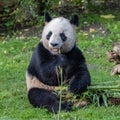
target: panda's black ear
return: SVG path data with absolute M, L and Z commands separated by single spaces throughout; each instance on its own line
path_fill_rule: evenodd
M 78 26 L 79 24 L 79 19 L 77 15 L 73 15 L 71 20 L 70 21 L 71 24 L 74 25 Z
M 46 12 L 44 13 L 45 21 L 46 23 L 50 22 L 52 19 L 50 15 L 48 15 L 50 14 Z

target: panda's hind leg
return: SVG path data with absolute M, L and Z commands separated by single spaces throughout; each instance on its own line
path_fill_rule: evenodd
M 35 107 L 44 107 L 48 109 L 48 110 L 52 112 L 57 113 L 59 109 L 59 97 L 55 94 L 51 92 L 44 89 L 37 88 L 33 88 L 29 90 L 28 95 L 29 100 L 31 104 Z M 71 103 L 67 102 L 63 102 L 61 105 L 61 110 L 69 111 L 71 107 Z
M 57 109 L 58 104 L 57 106 L 58 102 L 57 104 L 58 99 L 56 95 L 52 94 L 48 91 L 43 89 L 37 88 L 33 88 L 29 90 L 28 94 L 28 98 L 31 104 L 35 107 L 43 107 L 48 108 L 51 112 L 53 108 L 54 111 L 56 112 L 58 108 Z M 51 107 L 52 109 L 50 109 Z
M 36 77 L 27 72 L 26 75 L 26 81 L 28 93 L 28 98 L 31 104 L 35 107 L 44 107 L 48 109 L 48 110 L 52 112 L 57 113 L 59 109 L 59 100 L 60 100 L 58 96 L 58 95 L 53 92 L 55 88 L 54 86 L 48 86 L 39 81 Z M 61 110 L 66 110 L 66 111 L 70 110 L 71 106 L 72 105 L 68 102 L 62 102 L 61 106 Z

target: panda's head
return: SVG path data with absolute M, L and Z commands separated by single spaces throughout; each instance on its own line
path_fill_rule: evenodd
M 71 20 L 69 20 L 63 17 L 60 17 L 52 19 L 47 12 L 46 14 L 45 12 L 45 22 L 46 24 L 43 30 L 42 36 L 42 40 L 44 47 L 48 50 L 53 54 L 58 54 L 60 49 L 61 54 L 62 53 L 65 53 L 70 51 L 75 45 L 76 35 L 75 30 L 75 26 L 79 25 L 78 24 L 78 16 L 76 15 L 73 16 Z

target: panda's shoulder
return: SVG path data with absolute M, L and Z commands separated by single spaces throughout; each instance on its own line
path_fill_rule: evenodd
M 41 42 L 39 43 L 38 44 L 34 50 L 33 55 L 32 53 L 32 57 L 27 70 L 28 70 L 29 73 L 36 76 L 37 72 L 36 74 L 36 69 L 39 70 L 39 67 L 43 60 L 44 62 L 45 58 L 44 57 L 42 57 L 46 55 L 42 53 L 44 53 L 44 49 L 45 49 L 42 43 Z
M 40 52 L 45 51 L 45 47 L 44 47 L 42 42 L 39 42 L 35 49 L 35 53 L 42 53 Z
M 80 61 L 78 60 L 85 62 L 85 58 L 81 50 L 76 46 L 74 46 L 72 50 L 68 53 L 66 54 L 69 60 L 71 59 L 75 61 Z
M 41 43 L 38 43 L 38 44 L 34 50 L 32 55 L 31 62 L 34 61 L 35 63 L 35 60 L 39 58 L 40 52 L 41 50 L 39 49 L 42 49 L 41 45 L 42 47 Z
M 33 57 L 36 58 L 43 57 L 45 55 L 43 53 L 47 54 L 48 52 L 48 50 L 46 50 L 42 42 L 39 42 L 35 49 L 33 53 Z
M 30 65 L 32 65 L 32 66 L 36 64 L 34 63 L 38 64 L 42 63 L 43 61 L 47 61 L 45 62 L 49 61 L 50 58 L 51 60 L 51 55 L 49 51 L 45 48 L 42 42 L 39 42 L 33 53 L 31 60 Z M 49 59 L 48 60 L 48 58 L 49 58 Z
M 40 52 L 44 51 L 42 43 L 38 43 L 38 44 L 34 50 L 32 56 L 30 63 L 30 65 L 34 65 L 34 63 L 36 63 L 40 62 L 41 57 L 40 59 L 40 57 L 42 53 Z

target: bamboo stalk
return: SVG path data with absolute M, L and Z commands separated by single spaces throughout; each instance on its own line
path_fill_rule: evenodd
M 101 86 L 97 85 L 99 86 L 90 86 L 89 85 L 88 90 L 100 89 L 98 90 L 102 89 L 100 90 L 104 89 L 102 90 L 107 89 L 120 89 L 120 85 L 108 86 Z
M 109 85 L 112 85 L 117 84 L 118 85 L 119 84 L 120 86 L 120 81 L 108 81 L 110 82 L 106 82 L 96 83 L 91 86 L 102 85 L 107 85 L 105 84 Z
M 63 71 L 61 66 L 59 66 L 60 72 L 60 90 L 59 94 L 60 98 L 59 105 L 58 117 L 57 120 L 60 120 L 60 114 L 61 110 L 62 98 L 62 92 L 63 82 L 63 78 L 62 74 L 63 76 Z M 59 55 L 61 52 L 59 48 L 59 50 Z

